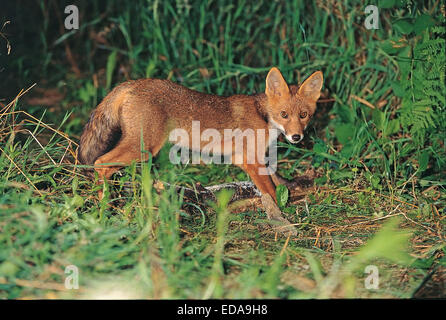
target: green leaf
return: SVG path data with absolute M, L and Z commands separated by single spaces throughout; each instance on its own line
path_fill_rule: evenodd
M 398 65 L 400 68 L 401 78 L 402 78 L 401 82 L 404 88 L 404 84 L 410 83 L 406 80 L 411 70 L 411 64 L 410 60 L 405 59 L 407 60 L 405 60 L 400 60 L 398 61 Z M 404 95 L 403 96 L 404 98 Z
M 109 56 L 107 60 L 106 73 L 106 88 L 108 91 L 111 85 L 111 84 L 113 72 L 115 68 L 116 64 L 117 51 L 115 49 Z
M 408 251 L 409 239 L 412 231 L 402 230 L 398 229 L 399 219 L 394 218 L 383 225 L 379 232 L 360 249 L 357 255 L 354 256 L 351 263 L 351 268 L 355 269 L 359 266 L 373 259 L 382 258 L 399 264 L 408 265 L 413 260 Z
M 420 173 L 424 172 L 427 168 L 429 160 L 429 152 L 425 150 L 419 154 L 418 161 L 419 165 L 419 169 L 418 169 Z
M 394 0 L 394 2 L 395 2 L 393 7 L 396 8 L 405 8 L 407 5 L 407 0 Z M 384 1 L 386 0 L 382 0 Z
M 325 153 L 327 150 L 326 146 L 324 145 L 326 144 L 320 143 L 316 143 L 313 147 L 313 151 L 316 153 Z
M 391 85 L 392 89 L 394 93 L 397 97 L 402 97 L 404 96 L 406 92 L 404 88 L 399 82 L 393 81 L 392 80 Z
M 289 192 L 286 186 L 284 185 L 278 185 L 276 188 L 276 195 L 279 207 L 281 209 L 285 207 L 288 200 L 289 194 Z
M 155 73 L 156 67 L 156 63 L 153 59 L 147 66 L 146 68 L 145 75 L 146 78 L 151 78 L 154 73 Z
M 390 55 L 396 54 L 399 50 L 399 48 L 395 46 L 395 43 L 393 39 L 389 39 L 381 42 L 381 47 L 383 51 Z
M 394 7 L 397 1 L 395 0 L 381 0 L 377 3 L 379 3 L 378 7 L 381 9 L 385 9 L 392 8 Z
M 298 206 L 293 205 L 288 207 L 287 207 L 283 209 L 283 212 L 290 214 L 292 214 L 296 212 L 296 207 Z
M 340 154 L 343 158 L 348 160 L 349 159 L 352 157 L 355 150 L 353 143 L 348 143 L 344 145 L 343 145 L 342 149 L 340 152 Z
M 197 175 L 196 174 L 195 179 L 202 184 L 206 184 L 205 185 L 209 183 L 209 177 L 205 175 Z
M 402 19 L 393 23 L 393 27 L 398 31 L 403 34 L 408 34 L 412 32 L 413 30 L 413 25 L 409 19 Z
M 385 114 L 379 110 L 377 109 L 376 108 L 373 112 L 372 116 L 373 122 L 378 130 L 382 131 L 384 127 L 385 121 Z
M 5 276 L 13 276 L 19 271 L 19 267 L 15 264 L 9 261 L 6 261 L 0 264 L 0 274 L 4 275 Z
M 335 133 L 336 137 L 340 143 L 344 145 L 351 141 L 354 135 L 355 131 L 355 127 L 351 124 L 340 124 L 342 125 L 337 125 L 335 128 Z
M 384 131 L 384 136 L 388 136 L 397 133 L 400 129 L 400 120 L 398 119 L 393 119 L 388 122 L 386 127 Z
M 331 180 L 335 181 L 338 180 L 342 180 L 350 178 L 352 178 L 354 174 L 353 173 L 353 172 L 349 170 L 344 170 L 346 171 L 332 171 L 330 175 Z
M 378 175 L 370 173 L 371 172 L 365 172 L 365 176 L 369 181 L 373 189 L 382 189 L 382 187 L 380 184 L 381 179 Z
M 240 173 L 236 175 L 236 178 L 241 181 L 248 179 L 247 178 L 247 177 L 246 173 L 242 171 L 241 173 L 240 171 Z
M 223 189 L 216 194 L 217 202 L 217 207 L 221 209 L 226 209 L 226 208 L 230 201 L 234 193 L 234 190 L 224 189 Z
M 327 181 L 327 177 L 325 176 L 324 176 L 314 179 L 314 183 L 319 186 L 325 185 Z
M 347 106 L 344 106 L 342 105 L 338 107 L 337 113 L 343 122 L 348 123 L 354 122 L 355 117 L 353 114 L 351 109 Z
M 424 14 L 416 18 L 413 28 L 414 32 L 418 35 L 423 31 L 435 25 L 435 23 L 432 17 L 428 15 Z

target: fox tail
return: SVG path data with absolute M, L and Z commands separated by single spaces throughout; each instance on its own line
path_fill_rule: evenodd
M 92 165 L 99 157 L 113 149 L 121 138 L 122 134 L 119 115 L 122 103 L 126 95 L 119 92 L 119 86 L 112 91 L 117 91 L 117 92 L 107 95 L 104 99 L 91 114 L 89 120 L 86 125 L 81 136 L 78 151 L 78 159 L 81 164 Z

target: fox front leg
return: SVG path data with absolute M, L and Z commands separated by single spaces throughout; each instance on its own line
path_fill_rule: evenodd
M 297 235 L 297 232 L 293 225 L 284 218 L 277 204 L 276 194 L 274 184 L 269 175 L 261 175 L 260 172 L 267 172 L 267 169 L 265 165 L 258 162 L 251 164 L 246 163 L 246 157 L 244 157 L 245 162 L 241 166 L 244 171 L 250 176 L 253 182 L 262 194 L 261 200 L 268 218 L 275 229 L 283 233 L 288 236 L 293 236 Z

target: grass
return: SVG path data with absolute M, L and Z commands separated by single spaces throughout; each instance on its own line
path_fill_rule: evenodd
M 432 0 L 424 7 L 412 1 L 402 5 L 397 1 L 380 3 L 380 30 L 366 30 L 362 2 L 317 1 L 309 5 L 301 1 L 230 2 L 225 0 L 204 2 L 135 1 L 131 6 L 122 1 L 77 1 L 81 14 L 80 31 L 70 33 L 63 29 L 63 6 L 54 1 L 34 1 L 29 14 L 17 13 L 20 3 L 8 4 L 11 14 L 0 17 L 12 23 L 0 31 L 7 36 L 12 49 L 2 74 L 6 83 L 0 115 L 0 298 L 236 298 L 280 298 L 287 299 L 344 297 L 379 298 L 444 297 L 445 239 L 444 205 L 446 198 L 445 188 L 444 107 L 433 95 L 416 87 L 412 82 L 441 84 L 440 72 L 425 72 L 428 62 L 418 65 L 417 49 L 430 46 L 433 29 L 407 30 L 403 21 L 415 21 L 427 14 L 436 26 L 444 26 L 444 5 Z M 154 160 L 126 168 L 106 187 L 105 198 L 99 201 L 95 183 L 85 178 L 75 163 L 75 151 L 82 128 L 90 112 L 112 87 L 127 78 L 151 77 L 168 78 L 200 91 L 225 95 L 263 91 L 265 74 L 272 65 L 278 66 L 289 83 L 299 83 L 315 70 L 323 70 L 325 79 L 323 98 L 303 144 L 295 146 L 280 142 L 279 173 L 291 179 L 312 168 L 318 175 L 315 190 L 300 199 L 291 199 L 283 210 L 288 219 L 297 225 L 298 236 L 288 239 L 276 235 L 266 224 L 266 214 L 259 209 L 235 214 L 227 211 L 227 194 L 221 194 L 215 204 L 198 207 L 169 187 L 160 193 L 153 186 L 154 179 L 185 186 L 248 180 L 247 176 L 234 166 L 220 165 L 197 166 L 169 164 L 166 147 Z M 432 96 L 430 113 L 435 120 L 418 129 L 406 119 L 406 91 L 414 106 L 423 96 Z M 67 266 L 75 265 L 79 272 L 79 289 L 66 289 Z M 379 288 L 366 289 L 367 265 L 379 268 Z M 20 88 L 28 88 L 37 81 L 38 85 L 15 99 Z M 438 100 L 446 94 L 440 86 Z M 433 76 L 422 82 L 419 75 Z

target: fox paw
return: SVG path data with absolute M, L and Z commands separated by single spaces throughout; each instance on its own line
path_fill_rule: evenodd
M 282 217 L 275 217 L 271 219 L 270 220 L 270 224 L 273 229 L 278 232 L 282 233 L 285 237 L 292 236 L 297 236 L 297 231 L 295 227 L 286 219 Z
M 283 233 L 286 236 L 297 236 L 297 231 L 293 225 L 286 219 L 282 215 L 282 213 L 275 202 L 269 194 L 265 194 L 261 196 L 261 200 L 268 218 L 270 220 L 270 224 L 275 231 Z

